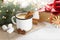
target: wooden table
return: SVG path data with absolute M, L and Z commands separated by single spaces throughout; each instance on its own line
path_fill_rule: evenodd
M 19 34 L 15 32 L 14 32 L 10 34 L 6 32 L 4 32 L 0 27 L 0 40 L 14 40 L 18 38 L 19 37 L 25 36 L 20 34 Z M 33 27 L 30 31 L 25 34 L 26 35 L 38 30 L 39 29 L 44 27 L 46 25 L 44 23 L 40 23 L 37 25 L 33 25 Z M 16 27 L 15 25 L 14 28 Z

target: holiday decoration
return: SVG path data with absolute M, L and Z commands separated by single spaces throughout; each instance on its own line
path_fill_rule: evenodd
M 33 15 L 33 24 L 38 24 L 39 22 L 40 17 L 39 16 L 39 11 L 35 11 Z
M 51 14 L 50 18 L 47 18 L 51 20 L 49 21 L 52 22 L 52 19 L 55 15 L 57 17 L 60 13 L 60 0 L 54 0 L 54 2 L 46 5 L 46 6 L 38 10 L 41 12 L 47 11 L 52 13 Z
M 60 20 L 59 18 L 60 12 L 60 0 L 55 0 L 53 4 L 54 12 L 53 10 L 51 11 L 53 15 L 57 16 L 55 18 L 57 19 L 54 21 L 58 22 L 57 25 L 58 23 L 59 25 L 59 21 L 56 20 L 59 20 Z M 51 17 L 53 20 L 54 16 L 53 18 L 51 14 Z M 52 21 L 52 20 L 51 19 L 51 21 Z M 54 22 L 53 21 L 53 23 L 54 23 Z
M 52 14 L 57 16 L 58 15 L 60 14 L 60 0 L 54 0 L 54 2 L 46 5 L 46 6 L 40 9 L 40 12 L 44 12 L 42 11 L 41 10 L 52 12 Z
M 52 19 L 52 23 L 59 24 L 60 24 L 60 16 L 54 16 Z
M 57 29 L 58 28 L 60 27 L 60 16 L 53 16 L 51 21 L 52 23 L 52 24 L 56 25 Z
M 11 23 L 11 17 L 16 14 L 16 12 L 20 10 L 20 6 L 18 4 L 16 5 L 12 4 L 14 3 L 10 3 L 6 4 L 2 3 L 0 5 L 0 25 Z
M 60 13 L 60 0 L 54 0 L 54 3 L 52 5 L 52 9 L 50 6 L 51 10 L 50 11 L 52 12 L 50 18 L 50 22 L 55 25 L 56 25 L 57 28 L 60 27 L 60 15 L 59 17 Z

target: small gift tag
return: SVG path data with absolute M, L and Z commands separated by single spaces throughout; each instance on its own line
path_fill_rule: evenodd
M 39 19 L 39 12 L 37 10 L 35 13 L 34 11 L 33 18 L 35 19 Z
M 34 11 L 33 18 L 33 24 L 38 24 L 39 22 L 39 12 L 37 10 L 35 13 Z

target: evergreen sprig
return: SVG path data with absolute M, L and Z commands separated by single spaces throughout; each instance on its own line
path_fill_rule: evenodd
M 21 8 L 20 5 L 16 4 L 16 5 L 10 2 L 7 4 L 0 3 L 0 25 L 2 25 L 12 23 L 11 21 L 11 17 L 17 13 L 17 11 L 26 12 L 31 11 L 35 11 L 35 7 L 31 4 L 29 5 L 25 8 Z
M 11 23 L 11 17 L 16 14 L 16 12 L 20 10 L 20 6 L 18 5 L 19 4 L 15 5 L 12 3 L 5 4 L 1 3 L 0 6 L 0 25 Z

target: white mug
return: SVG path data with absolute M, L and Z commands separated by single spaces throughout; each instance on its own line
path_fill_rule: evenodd
M 15 17 L 17 16 L 21 14 L 22 13 L 19 13 L 17 14 L 11 18 L 12 22 L 12 23 L 17 25 L 17 29 L 21 28 L 19 29 L 23 30 L 28 31 L 32 29 L 32 17 L 34 16 L 32 16 L 28 19 L 22 19 Z M 16 24 L 13 19 L 16 18 Z M 23 12 L 22 14 L 24 14 Z

